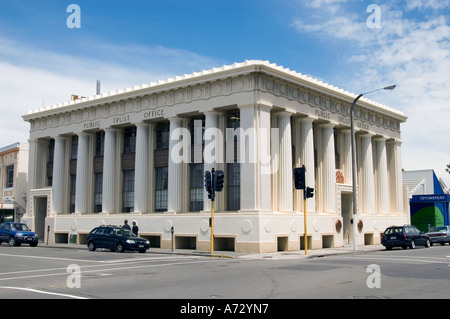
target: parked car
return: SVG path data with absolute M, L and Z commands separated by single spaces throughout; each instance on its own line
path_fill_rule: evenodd
M 137 250 L 141 253 L 145 253 L 150 247 L 149 241 L 143 238 L 135 237 L 132 232 L 128 229 L 123 229 L 122 227 L 118 226 L 107 225 L 94 228 L 87 236 L 87 246 L 90 251 L 94 251 L 98 248 L 104 248 L 109 249 L 113 251 L 119 252 L 123 252 L 127 250 L 133 251 Z
M 418 245 L 422 245 L 427 248 L 431 246 L 431 241 L 427 234 L 423 233 L 414 226 L 404 225 L 406 226 L 393 226 L 389 227 L 385 230 L 384 235 L 382 240 L 382 244 L 388 251 L 394 247 L 401 247 L 404 249 L 408 248 L 414 249 Z
M 28 244 L 32 247 L 36 247 L 38 244 L 38 235 L 30 230 L 28 226 L 24 223 L 10 222 L 0 224 L 0 244 L 3 242 L 8 242 L 10 246 L 19 246 L 24 243 Z
M 430 228 L 430 229 L 427 233 L 431 241 L 431 246 L 435 243 L 440 243 L 441 245 L 445 245 L 445 243 L 449 243 L 450 245 L 450 226 L 437 226 Z

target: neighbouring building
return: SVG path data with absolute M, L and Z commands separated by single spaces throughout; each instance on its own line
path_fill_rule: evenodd
M 171 248 L 172 228 L 175 248 L 210 250 L 210 202 L 204 187 L 204 172 L 213 168 L 225 171 L 225 190 L 216 194 L 214 222 L 214 250 L 231 250 L 257 253 L 303 249 L 304 236 L 303 193 L 293 188 L 293 168 L 306 165 L 306 185 L 315 188 L 315 196 L 306 202 L 308 249 L 338 247 L 352 241 L 352 197 L 350 123 L 350 106 L 356 95 L 266 61 L 246 61 L 203 71 L 29 111 L 23 118 L 30 123 L 30 155 L 27 212 L 24 217 L 40 235 L 46 235 L 50 225 L 49 242 L 67 242 L 85 243 L 88 231 L 101 224 L 122 224 L 124 219 L 136 220 L 140 228 L 140 235 L 149 239 L 154 247 Z M 358 182 L 358 245 L 380 243 L 380 235 L 388 225 L 408 223 L 408 215 L 404 208 L 401 166 L 401 124 L 407 119 L 402 112 L 364 98 L 357 103 L 355 116 Z
M 446 225 L 450 225 L 450 212 L 449 208 L 450 200 L 450 195 L 444 182 L 436 176 L 435 172 L 431 169 L 423 170 L 403 171 L 403 183 L 408 188 L 409 210 L 411 223 L 422 231 L 427 232 L 429 227 Z
M 10 145 L 0 148 L 0 181 L 1 185 L 0 200 L 0 223 L 4 221 L 20 221 L 26 211 L 27 189 L 27 182 L 28 161 L 29 157 L 28 150 L 28 143 L 15 143 Z

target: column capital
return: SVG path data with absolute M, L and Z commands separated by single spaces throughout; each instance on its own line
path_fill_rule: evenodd
M 388 140 L 388 137 L 384 136 L 375 136 L 373 140 L 377 142 L 381 142 L 385 141 L 384 142 Z
M 389 139 L 385 142 L 388 144 L 394 144 L 400 146 L 401 146 L 403 142 L 401 140 L 395 139 Z
M 173 116 L 175 117 L 169 117 L 168 119 L 172 124 L 172 122 L 174 123 L 178 123 L 183 121 L 183 118 L 178 116 Z
M 211 115 L 215 116 L 213 115 L 218 116 L 220 113 L 220 111 L 214 110 L 206 110 L 208 111 L 204 111 L 203 114 L 206 116 Z
M 327 123 L 320 124 L 319 126 L 325 128 L 333 128 L 337 125 L 336 124 L 331 122 L 327 122 Z
M 308 117 L 295 117 L 295 120 L 302 123 L 311 123 L 315 120 L 316 120 L 315 118 L 307 116 Z
M 150 123 L 146 122 L 137 122 L 139 123 L 135 123 L 133 124 L 137 127 L 149 127 L 150 125 Z

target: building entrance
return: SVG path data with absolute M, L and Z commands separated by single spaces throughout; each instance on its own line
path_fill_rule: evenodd
M 38 236 L 40 241 L 43 241 L 45 236 L 45 219 L 47 215 L 47 197 L 34 197 L 34 207 L 35 227 L 35 231 Z
M 344 245 L 348 245 L 353 243 L 353 233 L 352 220 L 353 216 L 352 193 L 341 193 L 341 204 L 343 223 L 343 237 Z

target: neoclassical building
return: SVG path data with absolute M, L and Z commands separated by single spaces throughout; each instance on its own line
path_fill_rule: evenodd
M 216 194 L 214 222 L 214 250 L 231 250 L 256 253 L 303 249 L 304 227 L 303 194 L 293 186 L 293 169 L 305 165 L 307 186 L 315 188 L 315 196 L 306 202 L 308 245 L 310 249 L 336 247 L 352 242 L 352 178 L 351 173 L 350 106 L 356 95 L 266 61 L 246 61 L 229 65 L 29 111 L 23 118 L 30 123 L 28 189 L 27 211 L 24 218 L 46 241 L 64 243 L 85 243 L 87 232 L 101 224 L 122 224 L 124 219 L 136 220 L 140 228 L 140 235 L 149 239 L 153 247 L 171 248 L 173 227 L 174 248 L 209 250 L 211 205 L 204 187 L 204 172 L 214 168 L 225 171 L 224 191 Z M 358 183 L 358 245 L 379 244 L 381 234 L 388 225 L 408 223 L 408 215 L 404 210 L 401 164 L 401 124 L 407 120 L 402 112 L 363 98 L 357 103 L 355 117 Z

